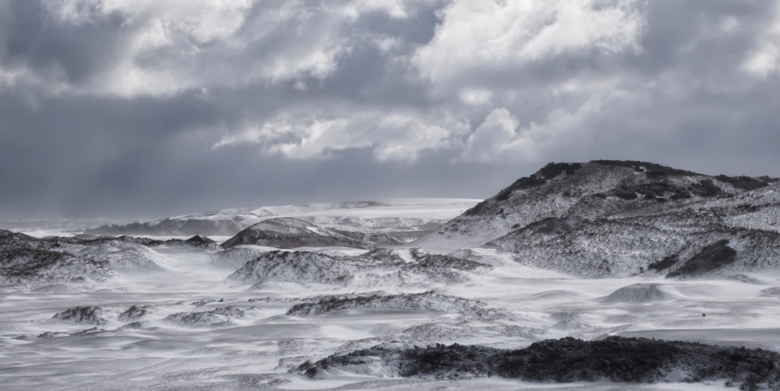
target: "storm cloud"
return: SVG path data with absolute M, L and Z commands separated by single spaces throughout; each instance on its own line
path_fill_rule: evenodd
M 153 216 L 232 207 L 402 197 L 486 197 L 548 162 L 605 159 L 646 160 L 705 173 L 780 175 L 780 2 L 761 0 L 706 1 L 642 0 L 414 0 L 314 1 L 278 0 L 11 0 L 0 3 L 0 217 L 76 216 Z

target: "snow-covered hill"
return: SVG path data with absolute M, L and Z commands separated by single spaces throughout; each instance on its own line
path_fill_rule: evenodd
M 774 269 L 780 267 L 780 227 L 773 222 L 779 220 L 780 188 L 777 184 L 746 192 L 738 196 L 707 200 L 701 199 L 588 219 L 570 215 L 559 219 L 547 219 L 516 230 L 485 245 L 512 254 L 517 261 L 526 264 L 584 276 L 625 275 L 640 273 L 659 273 L 682 277 L 692 277 L 706 273 L 732 274 L 753 270 Z M 749 203 L 756 198 L 762 203 Z
M 467 282 L 473 277 L 490 272 L 494 268 L 489 265 L 449 256 L 429 254 L 417 249 L 403 250 L 377 249 L 364 254 L 353 256 L 335 256 L 309 251 L 295 251 L 291 252 L 279 251 L 261 252 L 251 247 L 236 247 L 224 251 L 228 256 L 215 255 L 215 262 L 222 266 L 235 265 L 250 256 L 254 256 L 226 278 L 226 282 L 231 285 L 254 285 L 257 289 L 266 283 L 326 284 L 362 288 L 380 288 L 391 289 L 414 286 L 422 288 L 429 288 Z
M 643 162 L 596 161 L 588 163 L 551 163 L 535 174 L 520 180 L 446 224 L 415 244 L 429 248 L 452 248 L 482 245 L 512 254 L 516 261 L 527 265 L 583 276 L 630 275 L 644 273 L 658 273 L 672 277 L 690 278 L 710 274 L 730 277 L 747 271 L 773 269 L 780 266 L 780 181 L 766 177 L 743 177 L 709 176 Z
M 780 229 L 772 223 L 777 220 L 777 193 L 765 188 L 779 180 L 765 177 L 754 178 L 744 177 L 710 176 L 644 162 L 604 161 L 593 161 L 588 163 L 551 163 L 532 175 L 520 179 L 491 198 L 482 202 L 414 244 L 424 248 L 451 249 L 477 247 L 516 230 L 547 219 L 595 219 L 600 217 L 654 213 L 694 204 L 712 208 L 742 205 L 742 210 L 728 209 L 752 214 L 738 217 L 732 214 L 733 225 Z M 748 191 L 757 191 L 761 193 L 738 197 Z M 761 212 L 750 210 L 754 204 L 761 208 Z

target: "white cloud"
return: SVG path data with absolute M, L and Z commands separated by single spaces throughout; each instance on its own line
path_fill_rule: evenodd
M 506 108 L 499 108 L 494 110 L 487 116 L 482 124 L 476 128 L 474 132 L 469 138 L 462 155 L 462 159 L 468 161 L 493 161 L 497 154 L 501 154 L 517 136 L 516 132 L 519 122 Z
M 469 105 L 483 105 L 489 103 L 492 99 L 494 94 L 491 90 L 482 88 L 466 88 L 459 91 L 459 97 L 462 102 Z
M 524 162 L 537 161 L 554 148 L 578 140 L 588 141 L 599 129 L 593 129 L 589 122 L 603 114 L 610 106 L 629 104 L 633 102 L 633 95 L 621 89 L 616 78 L 609 82 L 574 85 L 571 81 L 557 89 L 556 93 L 565 95 L 568 100 L 577 95 L 581 99 L 578 104 L 568 108 L 561 105 L 554 107 L 542 121 L 530 121 L 521 126 L 521 121 L 506 108 L 498 108 L 490 112 L 470 136 L 464 146 L 460 159 L 469 162 L 473 161 L 498 163 L 507 162 Z
M 774 12 L 774 20 L 763 33 L 759 38 L 758 45 L 751 53 L 743 65 L 743 69 L 752 75 L 764 78 L 780 73 L 780 1 L 777 1 Z
M 464 77 L 474 78 L 474 72 L 490 72 L 496 69 L 519 69 L 530 63 L 547 57 L 565 54 L 579 54 L 589 56 L 594 52 L 605 54 L 625 52 L 637 52 L 641 49 L 638 41 L 644 30 L 645 20 L 640 1 L 630 0 L 541 0 L 485 1 L 454 0 L 442 13 L 443 20 L 431 42 L 417 51 L 413 61 L 423 76 L 436 84 L 446 84 Z
M 215 87 L 235 87 L 258 83 L 276 83 L 312 77 L 324 79 L 335 71 L 339 57 L 350 52 L 355 38 L 344 29 L 366 12 L 383 12 L 396 19 L 406 18 L 410 2 L 399 0 L 385 0 L 325 2 L 301 0 L 43 0 L 53 23 L 79 25 L 101 22 L 119 14 L 124 21 L 121 27 L 125 41 L 115 43 L 126 46 L 111 65 L 93 76 L 86 84 L 70 86 L 69 91 L 79 93 L 113 95 L 131 98 L 139 95 L 170 96 L 185 90 Z M 393 44 L 392 38 L 376 42 L 381 48 L 389 50 Z
M 250 125 L 222 138 L 213 148 L 244 144 L 257 144 L 265 154 L 280 154 L 293 159 L 327 158 L 334 152 L 358 148 L 370 148 L 378 161 L 414 161 L 422 154 L 432 151 L 457 148 L 461 138 L 468 133 L 468 123 L 456 119 L 446 114 L 438 113 L 426 115 L 408 112 L 394 112 L 390 113 L 371 110 L 336 116 L 323 113 L 309 114 L 302 112 L 286 112 L 264 121 L 259 125 Z

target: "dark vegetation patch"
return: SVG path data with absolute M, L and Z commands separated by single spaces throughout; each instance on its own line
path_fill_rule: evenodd
M 711 197 L 720 196 L 726 193 L 719 187 L 713 183 L 711 179 L 707 179 L 694 184 L 690 186 L 690 191 L 695 195 L 703 197 Z
M 737 253 L 734 249 L 728 246 L 729 240 L 724 239 L 714 243 L 704 248 L 690 259 L 686 263 L 676 270 L 668 274 L 667 277 L 688 276 L 696 276 L 718 269 L 735 261 Z
M 573 175 L 578 170 L 582 168 L 582 164 L 578 163 L 549 163 L 535 174 L 533 174 L 528 177 L 524 177 L 517 180 L 513 184 L 499 192 L 495 197 L 496 201 L 506 201 L 516 190 L 524 190 L 544 185 L 548 180 L 552 179 L 565 172 L 568 175 Z
M 520 178 L 508 187 L 502 190 L 495 196 L 495 200 L 499 202 L 507 200 L 511 195 L 513 193 L 518 190 L 524 190 L 532 188 L 541 186 L 547 183 L 546 179 L 538 177 L 534 174 L 530 175 L 532 176 Z
M 556 163 L 552 162 L 543 167 L 537 174 L 546 179 L 551 179 L 556 177 L 565 172 L 567 175 L 571 175 L 575 174 L 577 170 L 581 169 L 584 166 L 580 163 Z
M 62 280 L 62 282 L 82 283 L 87 281 L 85 277 L 100 279 L 112 275 L 108 262 L 103 260 L 87 259 L 80 258 L 66 252 L 43 250 L 28 248 L 0 250 L 0 280 L 12 284 L 23 284 L 38 280 Z
M 342 259 L 345 261 L 360 267 L 395 267 L 405 265 L 406 261 L 397 254 L 394 250 L 385 248 L 378 248 L 361 255 L 353 257 L 346 257 Z
M 75 260 L 75 257 L 69 253 L 35 249 L 24 248 L 18 249 L 0 250 L 0 275 L 6 278 L 16 279 L 17 278 L 22 279 L 35 276 L 47 269 L 56 265 Z
M 765 176 L 756 178 L 744 176 L 731 177 L 724 175 L 719 175 L 714 178 L 719 181 L 730 184 L 738 189 L 747 190 L 753 190 L 767 186 L 772 183 L 780 181 L 780 179 L 772 178 Z
M 694 172 L 683 170 L 652 163 L 636 161 L 599 160 L 595 160 L 590 163 L 595 163 L 603 165 L 631 168 L 638 172 L 643 172 L 650 178 L 658 178 L 668 176 L 677 176 L 700 175 Z
M 612 196 L 625 200 L 637 200 L 641 195 L 644 199 L 651 200 L 665 201 L 668 199 L 674 200 L 687 199 L 693 196 L 708 197 L 720 196 L 726 194 L 723 190 L 712 182 L 712 180 L 706 179 L 688 186 L 679 186 L 664 180 L 656 182 L 631 185 L 624 185 L 611 190 L 601 197 Z
M 553 217 L 545 218 L 527 225 L 520 230 L 523 231 L 530 231 L 537 234 L 552 235 L 556 235 L 571 231 L 582 225 L 584 221 L 582 218 L 574 216 L 558 218 Z
M 564 173 L 571 175 L 575 174 L 577 170 L 581 169 L 583 165 L 579 163 L 555 163 L 554 162 L 546 165 L 536 173 L 529 176 L 520 178 L 508 187 L 502 190 L 494 197 L 495 201 L 500 202 L 507 200 L 516 190 L 525 190 L 544 185 L 550 180 Z M 485 200 L 466 211 L 464 215 L 469 216 L 479 214 L 488 204 L 489 200 Z
M 648 266 L 648 270 L 654 270 L 659 271 L 665 270 L 675 265 L 679 260 L 679 256 L 675 254 L 675 255 L 668 256 L 661 260 L 657 262 L 652 263 Z
M 472 216 L 481 214 L 489 204 L 490 199 L 486 199 L 479 203 L 474 206 L 475 207 L 470 208 L 463 213 L 464 216 Z
M 741 383 L 747 390 L 752 384 L 766 383 L 773 387 L 780 382 L 780 354 L 762 349 L 747 349 L 743 347 L 724 347 L 688 342 L 635 338 L 610 337 L 597 341 L 584 341 L 569 337 L 561 339 L 537 342 L 524 349 L 508 350 L 480 346 L 448 345 L 438 344 L 426 347 L 402 348 L 390 346 L 378 346 L 341 355 L 330 356 L 313 364 L 307 362 L 298 367 L 298 371 L 314 378 L 330 368 L 335 368 L 373 363 L 378 359 L 388 368 L 396 368 L 401 377 L 424 376 L 450 379 L 497 376 L 539 382 L 559 382 L 596 381 L 607 379 L 617 382 L 648 383 L 662 380 L 674 370 L 679 369 L 688 372 L 687 382 L 697 382 L 727 378 L 733 383 Z

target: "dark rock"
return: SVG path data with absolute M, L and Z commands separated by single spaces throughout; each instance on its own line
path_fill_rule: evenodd
M 232 307 L 220 307 L 211 311 L 203 312 L 185 312 L 177 313 L 167 316 L 163 321 L 182 326 L 193 327 L 197 328 L 204 327 L 221 327 L 233 324 L 233 318 L 239 318 L 244 316 L 244 312 L 238 308 Z
M 99 307 L 74 307 L 76 308 L 71 308 L 56 314 L 51 319 L 71 323 L 82 324 L 103 325 L 107 323 L 107 321 L 103 316 L 103 310 Z
M 546 218 L 528 225 L 522 228 L 521 231 L 532 232 L 536 234 L 547 235 L 556 235 L 571 231 L 581 225 L 584 221 L 583 219 L 575 216 L 570 217 L 556 218 Z
M 107 330 L 96 327 L 93 327 L 93 328 L 83 330 L 73 333 L 69 334 L 72 336 L 80 336 L 96 334 Z
M 123 321 L 134 321 L 140 319 L 146 315 L 150 312 L 150 308 L 147 306 L 138 306 L 134 305 L 130 307 L 130 308 L 123 312 L 118 316 L 118 320 Z
M 209 238 L 203 235 L 196 235 L 186 240 L 186 242 L 197 244 L 205 244 L 216 243 L 216 242 Z
M 729 240 L 721 240 L 704 248 L 679 268 L 668 274 L 667 277 L 685 277 L 696 276 L 718 269 L 735 261 L 737 254 L 736 250 L 728 246 Z
M 121 329 L 141 329 L 146 327 L 146 325 L 150 322 L 144 321 L 135 321 L 137 322 L 132 322 L 124 325 L 119 328 Z
M 780 354 L 768 350 L 713 346 L 698 343 L 637 338 L 608 337 L 602 340 L 584 341 L 569 337 L 561 339 L 537 342 L 524 349 L 508 350 L 480 346 L 448 345 L 437 344 L 425 347 L 401 348 L 393 346 L 378 346 L 341 355 L 334 355 L 312 364 L 308 362 L 298 367 L 298 371 L 312 378 L 318 377 L 330 369 L 382 365 L 397 371 L 398 375 L 404 377 L 420 376 L 456 379 L 497 376 L 537 382 L 555 382 L 564 383 L 608 379 L 615 382 L 636 383 L 649 383 L 662 380 L 678 369 L 689 373 L 687 381 L 696 382 L 726 378 L 733 382 L 746 384 L 776 381 L 780 376 Z
M 660 261 L 648 265 L 648 270 L 654 270 L 659 271 L 665 270 L 675 265 L 679 261 L 679 257 L 677 254 L 666 257 Z

